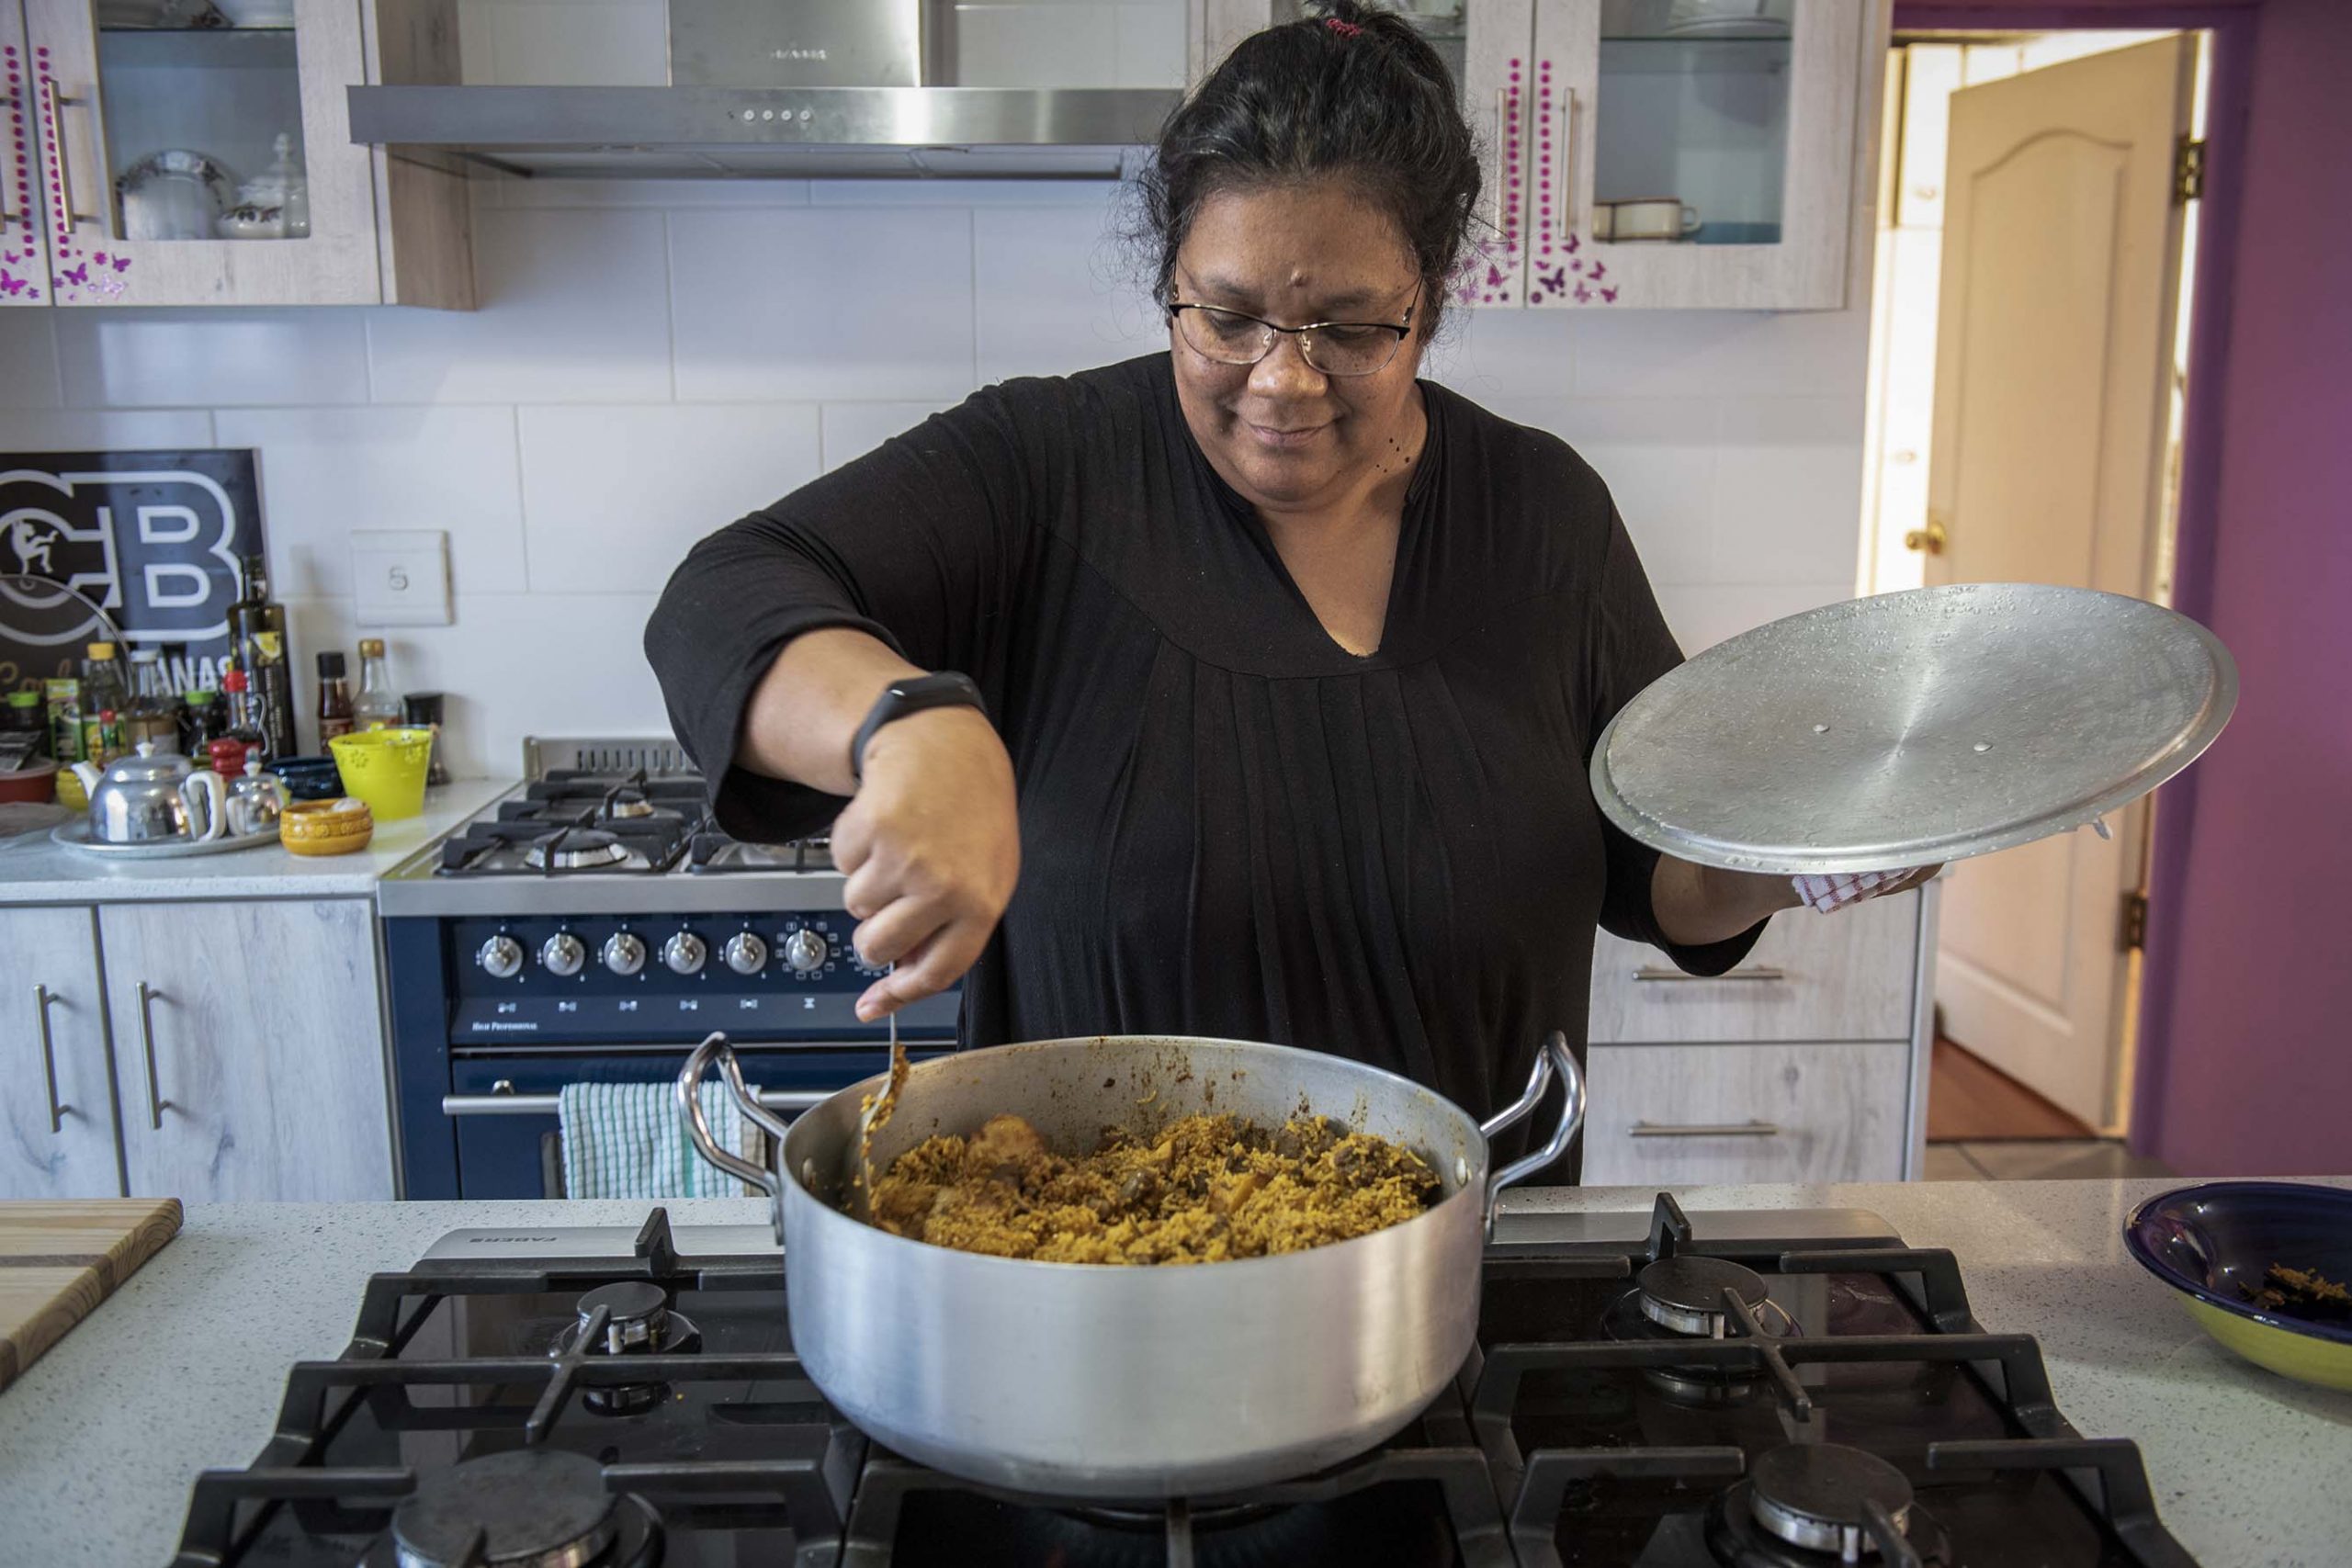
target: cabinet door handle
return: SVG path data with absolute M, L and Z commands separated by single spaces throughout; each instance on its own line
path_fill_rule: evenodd
M 1736 1123 L 1667 1124 L 1640 1120 L 1632 1123 L 1628 1133 L 1634 1137 L 1768 1137 L 1780 1135 L 1783 1129 L 1776 1124 L 1758 1120 Z
M 44 984 L 37 984 L 35 989 L 37 1014 L 52 1135 L 61 1134 L 63 1116 L 72 1108 L 59 1100 L 50 1014 L 51 1007 L 61 999 L 50 993 Z
M 78 217 L 72 180 L 71 158 L 62 115 L 62 106 L 81 101 L 61 96 L 55 78 L 44 73 L 41 85 L 46 108 L 48 137 L 56 164 L 62 206 L 61 215 L 65 237 L 72 238 Z
M 162 1111 L 171 1103 L 160 1098 L 151 1004 L 157 999 L 165 999 L 163 994 L 142 980 L 136 985 L 150 1115 L 151 1130 L 160 1130 Z
M 1718 976 L 1690 975 L 1679 970 L 1662 966 L 1644 965 L 1634 972 L 1633 978 L 1639 983 L 1673 983 L 1784 982 L 1791 978 L 1786 970 L 1776 966 L 1759 965 L 1738 967 Z
M 1558 238 L 1564 242 L 1572 238 L 1575 232 L 1573 198 L 1575 118 L 1577 95 L 1575 87 L 1566 87 L 1563 92 L 1562 131 L 1558 160 L 1555 166 L 1558 196 Z

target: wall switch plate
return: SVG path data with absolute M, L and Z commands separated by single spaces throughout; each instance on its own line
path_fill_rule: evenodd
M 453 617 L 447 556 L 447 535 L 445 531 L 359 530 L 350 534 L 354 590 L 354 619 L 359 626 L 449 625 Z

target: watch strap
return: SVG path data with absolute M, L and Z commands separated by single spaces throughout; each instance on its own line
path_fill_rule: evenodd
M 986 714 L 986 705 L 978 687 L 968 676 L 952 671 L 939 671 L 893 682 L 876 699 L 854 735 L 849 750 L 853 780 L 862 784 L 863 755 L 873 735 L 885 725 L 919 712 L 948 706 L 968 706 Z

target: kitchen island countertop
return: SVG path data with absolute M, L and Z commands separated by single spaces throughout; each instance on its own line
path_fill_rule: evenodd
M 269 1435 L 293 1360 L 336 1357 L 346 1344 L 369 1273 L 407 1268 L 443 1233 L 458 1227 L 639 1223 L 650 1206 L 639 1201 L 193 1205 L 181 1235 L 0 1396 L 0 1562 L 118 1568 L 171 1560 L 198 1470 L 250 1464 Z M 2069 1181 L 1686 1188 L 1677 1192 L 1687 1210 L 1846 1206 L 1876 1211 L 1914 1245 L 1951 1247 L 1959 1257 L 1976 1317 L 1989 1331 L 2030 1333 L 2040 1340 L 2062 1413 L 2086 1436 L 2132 1438 L 2144 1455 L 2163 1521 L 2205 1568 L 2341 1568 L 2352 1526 L 2352 1397 L 2290 1382 L 2221 1350 L 2121 1250 L 2120 1226 L 2136 1201 L 2178 1183 Z M 1509 1210 L 1645 1211 L 1653 1200 L 1648 1189 L 1544 1189 L 1514 1195 Z M 668 1204 L 677 1224 L 763 1224 L 763 1201 L 699 1201 Z
M 56 843 L 45 829 L 0 840 L 0 905 L 236 898 L 371 897 L 379 876 L 516 785 L 514 779 L 458 779 L 428 791 L 421 816 L 379 824 L 368 849 L 339 856 L 299 857 L 277 843 L 218 854 L 122 861 L 107 860 Z

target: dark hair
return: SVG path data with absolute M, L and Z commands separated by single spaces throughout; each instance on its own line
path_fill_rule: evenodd
M 1462 254 L 1481 189 L 1480 164 L 1453 78 L 1433 49 L 1406 17 L 1354 0 L 1328 0 L 1305 19 L 1270 28 L 1244 39 L 1173 112 L 1161 130 L 1155 160 L 1138 179 L 1145 239 L 1156 251 L 1153 299 L 1167 303 L 1175 259 L 1204 201 L 1220 192 L 1336 177 L 1352 182 L 1391 216 L 1412 252 L 1423 284 L 1422 330 L 1432 329 L 1442 312 L 1445 285 Z

